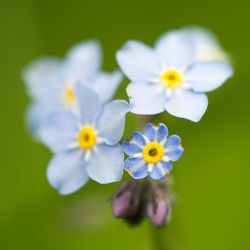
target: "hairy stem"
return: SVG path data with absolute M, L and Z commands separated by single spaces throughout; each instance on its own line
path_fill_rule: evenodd
M 164 234 L 165 230 L 162 228 L 158 228 L 153 225 L 154 224 L 150 224 L 151 229 L 152 241 L 153 250 L 166 250 L 164 243 Z

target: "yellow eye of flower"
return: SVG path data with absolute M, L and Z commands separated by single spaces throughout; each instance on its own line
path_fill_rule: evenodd
M 74 92 L 72 84 L 67 84 L 64 90 L 63 89 L 62 97 L 63 103 L 67 106 L 72 106 L 74 105 L 76 101 Z
M 166 85 L 167 87 L 172 88 L 179 86 L 181 84 L 182 80 L 180 75 L 177 71 L 173 70 L 168 70 L 170 71 L 166 71 L 161 77 L 162 81 L 167 84 Z
M 161 160 L 164 154 L 164 152 L 163 148 L 160 144 L 156 142 L 152 142 L 144 147 L 143 152 L 143 156 L 144 160 L 148 163 L 156 163 Z
M 89 127 L 84 127 L 78 134 L 78 138 L 80 146 L 84 149 L 89 149 L 93 147 L 93 146 L 96 142 L 96 136 L 93 128 Z

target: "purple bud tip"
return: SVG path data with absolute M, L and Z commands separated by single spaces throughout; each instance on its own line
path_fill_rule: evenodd
M 157 202 L 157 207 L 154 207 L 154 205 L 152 202 L 148 202 L 147 205 L 146 210 L 147 208 L 147 215 L 154 225 L 158 227 L 163 226 L 166 222 L 167 215 L 168 211 L 168 207 L 166 202 L 165 200 L 161 200 Z
M 130 213 L 131 209 L 131 201 L 132 197 L 130 192 L 124 192 L 124 193 L 118 196 L 115 196 L 112 201 L 112 208 L 114 216 L 118 218 L 127 216 Z

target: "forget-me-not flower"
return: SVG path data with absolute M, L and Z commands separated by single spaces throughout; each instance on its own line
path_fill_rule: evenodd
M 100 45 L 96 40 L 89 40 L 78 44 L 71 48 L 67 54 L 65 59 L 63 60 L 56 57 L 46 57 L 40 58 L 31 63 L 25 70 L 23 74 L 23 78 L 33 102 L 28 110 L 27 117 L 29 126 L 35 134 L 48 113 L 56 111 L 74 111 L 76 106 L 76 101 L 75 85 L 76 81 L 80 81 L 94 90 L 99 96 L 101 103 L 105 103 L 111 99 L 122 79 L 122 75 L 119 71 L 115 71 L 112 73 L 106 73 L 101 71 L 102 53 Z
M 151 48 L 138 41 L 128 41 L 117 54 L 117 60 L 119 65 L 131 82 L 127 88 L 127 92 L 130 99 L 131 107 L 131 112 L 138 114 L 155 114 L 160 113 L 166 110 L 171 114 L 175 116 L 185 118 L 196 122 L 200 120 L 206 110 L 208 103 L 207 97 L 204 93 L 215 89 L 222 85 L 233 73 L 231 66 L 225 62 L 216 60 L 205 62 L 198 62 L 195 58 L 195 47 L 192 38 L 188 32 L 182 30 L 169 32 L 160 37 L 156 43 L 155 48 Z
M 123 162 L 124 156 L 120 144 L 118 143 L 122 136 L 124 130 L 125 116 L 129 109 L 129 105 L 126 101 L 120 100 L 116 100 L 109 103 L 102 108 L 100 100 L 97 94 L 91 89 L 78 82 L 75 84 L 75 92 L 78 102 L 79 109 L 79 114 L 72 112 L 58 112 L 48 115 L 44 124 L 39 131 L 42 140 L 55 154 L 48 166 L 47 175 L 49 183 L 62 194 L 68 194 L 77 190 L 85 184 L 89 178 L 101 183 L 108 183 L 118 181 L 121 179 L 123 172 Z
M 215 35 L 209 30 L 205 28 L 197 26 L 190 26 L 186 28 L 183 29 L 186 30 L 191 35 L 194 42 L 195 50 L 195 57 L 197 61 L 202 61 L 221 60 L 230 63 L 231 59 L 227 52 L 223 49 Z
M 145 127 L 144 136 L 139 132 L 133 132 L 131 141 L 124 141 L 122 145 L 123 151 L 130 157 L 125 160 L 124 167 L 131 176 L 136 179 L 141 179 L 149 175 L 154 179 L 163 179 L 167 173 L 172 170 L 172 165 L 171 161 L 176 161 L 180 158 L 184 151 L 183 147 L 181 145 L 181 141 L 179 136 L 173 135 L 167 138 L 168 134 L 168 129 L 164 124 L 160 123 L 157 127 L 148 123 Z

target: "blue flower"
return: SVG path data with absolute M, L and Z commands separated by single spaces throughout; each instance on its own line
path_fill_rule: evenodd
M 231 58 L 230 57 L 227 53 L 221 46 L 218 40 L 212 32 L 205 28 L 204 28 L 197 26 L 187 26 L 189 27 L 183 29 L 187 31 L 191 35 L 194 42 L 195 50 L 195 57 L 197 61 L 202 61 L 221 60 L 229 63 L 231 62 Z
M 138 114 L 155 114 L 160 113 L 166 110 L 171 114 L 175 116 L 188 119 L 195 122 L 199 121 L 205 112 L 208 104 L 207 96 L 202 92 L 207 92 L 215 89 L 222 85 L 233 73 L 231 66 L 225 62 L 216 60 L 205 62 L 197 62 L 195 59 L 195 47 L 192 38 L 187 31 L 172 31 L 161 36 L 156 43 L 155 48 L 153 49 L 137 41 L 128 41 L 121 50 L 117 52 L 117 61 L 123 71 L 132 82 L 127 88 L 127 92 L 130 99 L 131 107 L 131 112 Z
M 46 57 L 40 58 L 31 63 L 23 72 L 23 79 L 27 86 L 30 95 L 33 101 L 28 110 L 27 117 L 29 126 L 35 134 L 37 130 L 43 122 L 47 114 L 51 112 L 64 110 L 69 111 L 75 110 L 76 105 L 75 82 L 79 81 L 92 88 L 98 95 L 102 104 L 105 103 L 111 99 L 122 79 L 122 75 L 118 70 L 111 73 L 100 72 L 102 57 L 101 47 L 98 42 L 93 40 L 89 40 L 78 44 L 70 49 L 66 56 L 65 61 L 55 57 Z
M 172 165 L 171 161 L 176 161 L 180 158 L 184 151 L 181 145 L 181 140 L 177 135 L 173 135 L 167 138 L 168 134 L 168 129 L 164 124 L 160 123 L 158 126 L 154 126 L 148 123 L 145 127 L 144 135 L 138 132 L 133 132 L 131 141 L 124 141 L 122 145 L 123 151 L 129 156 L 124 163 L 124 167 L 131 176 L 136 179 L 141 179 L 149 175 L 154 179 L 163 179 L 167 173 L 169 173 L 172 169 Z
M 68 194 L 77 190 L 85 184 L 89 178 L 101 183 L 108 183 L 121 180 L 123 172 L 123 161 L 124 157 L 121 147 L 118 143 L 122 136 L 124 130 L 125 116 L 129 109 L 128 103 L 122 100 L 116 100 L 109 103 L 102 108 L 98 95 L 91 89 L 78 82 L 75 85 L 75 91 L 79 107 L 79 114 L 67 112 L 58 112 L 48 115 L 46 120 L 43 125 L 39 130 L 39 134 L 42 140 L 55 154 L 48 166 L 47 175 L 49 183 L 62 194 Z

